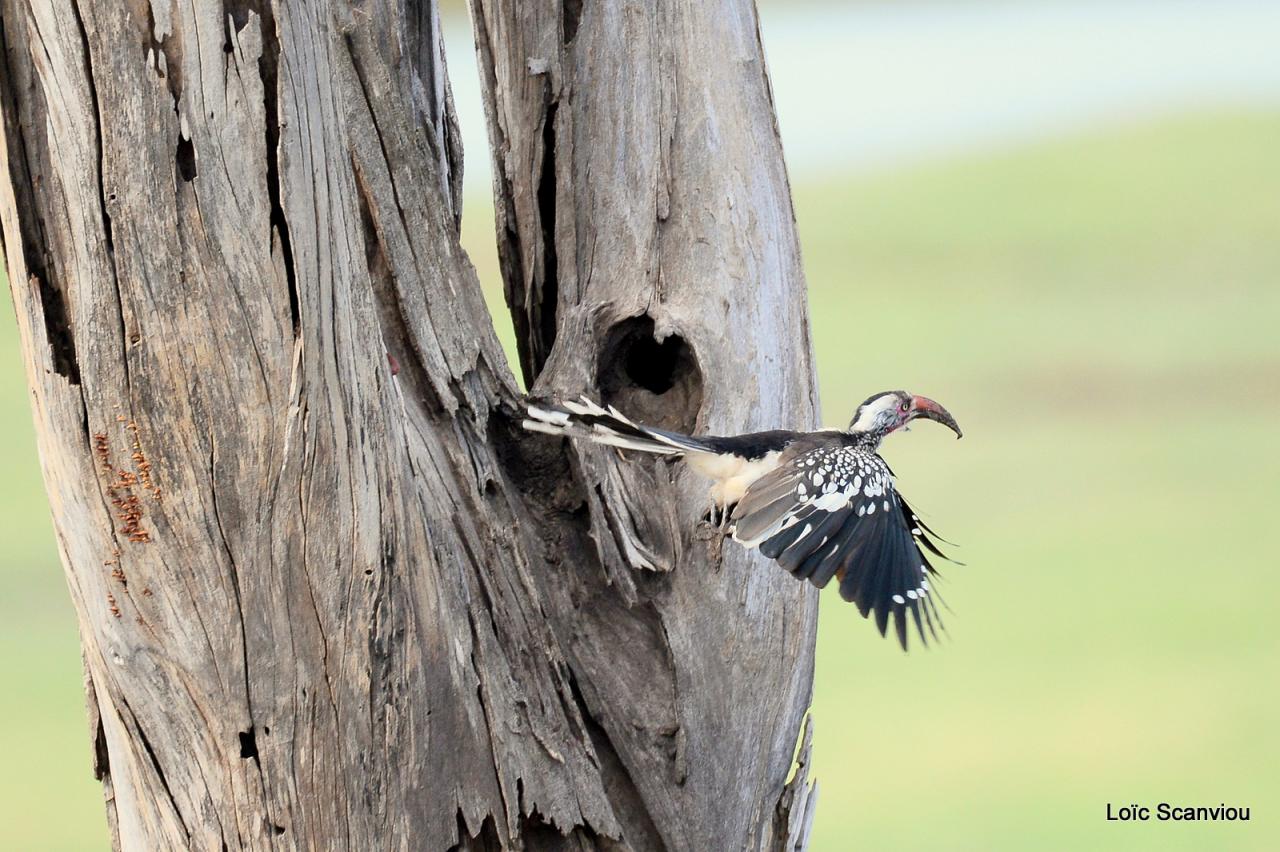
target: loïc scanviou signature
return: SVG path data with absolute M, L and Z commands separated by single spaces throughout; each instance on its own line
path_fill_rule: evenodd
M 1182 806 L 1161 802 L 1153 808 L 1135 803 L 1119 806 L 1107 803 L 1107 820 L 1124 822 L 1149 821 L 1153 818 L 1158 821 L 1250 821 L 1250 807 L 1227 806 L 1224 802 L 1214 806 Z

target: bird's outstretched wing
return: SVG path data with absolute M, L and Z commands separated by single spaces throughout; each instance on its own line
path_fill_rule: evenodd
M 733 512 L 733 537 L 746 546 L 753 546 L 796 576 L 823 588 L 834 578 L 838 578 L 841 597 L 856 604 L 864 618 L 873 612 L 878 629 L 885 634 L 892 613 L 899 642 L 907 647 L 908 615 L 914 622 L 921 639 L 927 643 L 926 633 L 936 639 L 942 625 L 929 579 L 937 574 L 923 550 L 946 559 L 930 537 L 930 531 L 897 493 L 889 467 L 875 452 L 852 446 L 816 448 L 782 460 L 778 468 L 753 483 Z

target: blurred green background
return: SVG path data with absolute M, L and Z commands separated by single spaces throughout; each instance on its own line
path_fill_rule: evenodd
M 822 158 L 792 164 L 826 422 L 841 425 L 870 391 L 899 386 L 938 398 L 956 414 L 967 434 L 961 443 L 927 425 L 889 440 L 885 450 L 903 491 L 942 534 L 962 544 L 941 588 L 952 608 L 949 642 L 926 653 L 903 654 L 834 596 L 823 597 L 816 685 L 814 773 L 821 785 L 812 849 L 1278 849 L 1280 792 L 1280 632 L 1273 612 L 1280 594 L 1280 563 L 1268 541 L 1280 494 L 1280 108 L 1208 105 L 1111 120 L 874 167 L 845 168 Z M 101 849 L 107 845 L 100 791 L 91 776 L 75 623 L 56 556 L 35 451 L 12 311 L 0 323 L 0 518 L 4 518 L 0 608 L 0 847 L 16 849 Z M 1239 824 L 1107 823 L 1105 804 L 1250 805 L 1253 821 Z M 469 196 L 463 236 L 492 299 L 499 333 L 510 342 L 492 246 L 492 207 L 481 186 Z

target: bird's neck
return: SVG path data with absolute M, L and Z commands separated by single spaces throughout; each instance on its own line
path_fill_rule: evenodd
M 863 448 L 872 451 L 877 450 L 880 444 L 887 433 L 882 430 L 856 430 L 850 429 L 847 433 L 853 442 L 855 446 Z

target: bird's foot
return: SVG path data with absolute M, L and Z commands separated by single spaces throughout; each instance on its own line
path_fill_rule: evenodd
M 713 538 L 721 537 L 720 522 L 714 509 L 702 516 L 697 526 L 697 538 L 700 540 L 709 540 Z
M 702 517 L 699 522 L 697 538 L 701 540 L 722 539 L 731 535 L 733 526 L 731 508 L 721 508 L 713 505 Z

